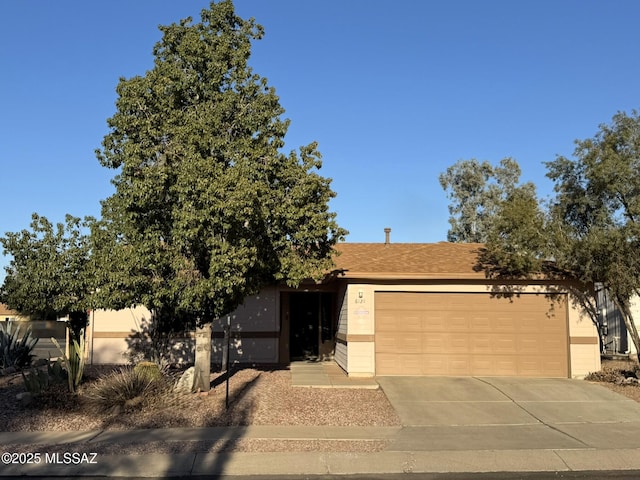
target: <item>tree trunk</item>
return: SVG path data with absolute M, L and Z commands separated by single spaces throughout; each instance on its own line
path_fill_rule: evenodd
M 637 329 L 631 310 L 628 300 L 618 300 L 616 299 L 614 303 L 618 306 L 622 314 L 627 331 L 631 337 L 636 350 L 636 357 L 640 362 L 640 336 Z
M 211 358 L 211 349 L 212 325 L 209 321 L 201 326 L 196 326 L 195 339 L 195 374 L 194 391 L 208 392 L 210 388 Z

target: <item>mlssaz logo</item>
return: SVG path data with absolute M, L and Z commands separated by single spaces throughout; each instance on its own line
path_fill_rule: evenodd
M 68 452 L 61 453 L 46 453 L 45 462 L 49 464 L 80 465 L 78 464 L 96 464 L 98 463 L 96 459 L 98 453 L 90 453 Z

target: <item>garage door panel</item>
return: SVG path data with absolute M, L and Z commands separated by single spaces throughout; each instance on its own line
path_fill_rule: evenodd
M 449 342 L 447 346 L 447 350 L 453 354 L 462 354 L 466 355 L 470 349 L 470 345 L 469 338 L 467 334 L 462 334 L 458 335 L 449 335 Z
M 394 331 L 398 329 L 396 325 L 397 319 L 397 314 L 381 311 L 379 315 L 376 311 L 376 329 L 381 332 L 388 331 Z
M 508 316 L 505 314 L 496 315 L 492 323 L 493 331 L 497 332 L 501 332 L 512 333 L 518 329 L 518 320 L 512 316 Z
M 423 349 L 423 353 L 429 352 L 433 354 L 444 353 L 447 351 L 447 345 L 449 344 L 451 336 L 450 334 L 442 333 L 422 333 L 421 337 Z
M 448 375 L 461 376 L 468 375 L 471 365 L 471 358 L 467 355 L 456 355 L 454 354 L 449 356 L 448 367 L 449 371 Z
M 470 294 L 377 292 L 376 297 L 376 373 L 380 375 L 391 374 L 418 375 L 512 375 L 568 377 L 568 348 L 566 303 L 559 300 L 551 310 L 545 296 L 525 294 L 509 299 L 493 297 L 489 294 Z
M 492 353 L 503 355 L 514 355 L 518 353 L 518 349 L 517 340 L 513 335 L 504 334 L 500 333 L 493 336 L 493 340 Z
M 493 342 L 491 336 L 487 334 L 481 334 L 477 335 L 473 335 L 470 341 L 470 350 L 469 350 L 471 354 L 490 354 L 492 351 L 492 346 Z
M 422 356 L 418 354 L 405 354 L 400 356 L 392 354 L 380 354 L 375 357 L 381 359 L 381 365 L 378 371 L 378 375 L 394 375 L 398 371 L 402 371 L 406 372 L 405 375 L 422 375 L 421 363 L 422 361 Z
M 399 317 L 395 315 L 384 314 L 379 321 L 376 315 L 376 330 L 382 333 L 391 333 L 399 331 L 408 332 L 420 332 L 423 330 L 421 316 L 412 311 L 401 312 L 403 313 Z M 398 318 L 401 318 L 401 325 L 398 325 Z
M 440 312 L 435 312 L 431 315 L 430 312 L 424 312 L 422 318 L 422 332 L 440 332 L 445 331 L 448 320 L 447 316 Z
M 470 318 L 469 323 L 469 327 L 470 331 L 475 332 L 490 332 L 492 329 L 492 325 L 491 318 L 487 315 L 477 314 Z
M 398 332 L 385 332 L 385 333 L 376 337 L 376 351 L 382 353 L 392 353 L 401 351 L 407 353 L 421 353 L 423 352 L 421 335 L 413 336 L 408 336 Z
M 469 320 L 467 316 L 462 315 L 458 313 L 458 314 L 453 315 L 447 319 L 447 330 L 454 332 L 463 332 L 465 333 L 469 331 Z

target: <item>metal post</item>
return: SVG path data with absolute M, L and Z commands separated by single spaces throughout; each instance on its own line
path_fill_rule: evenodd
M 230 372 L 229 368 L 230 346 L 230 314 L 227 319 L 227 324 L 225 330 L 225 335 L 226 357 L 225 371 L 226 379 L 226 391 L 225 406 L 227 410 L 229 406 L 229 388 Z

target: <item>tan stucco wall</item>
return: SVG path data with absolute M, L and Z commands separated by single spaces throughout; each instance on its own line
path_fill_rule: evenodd
M 347 370 L 350 375 L 375 375 L 375 344 L 373 336 L 375 332 L 375 291 L 430 292 L 491 292 L 490 286 L 477 284 L 398 285 L 394 284 L 385 285 L 373 284 L 350 284 L 348 288 L 348 319 Z M 575 302 L 568 301 L 568 319 L 570 375 L 575 378 L 580 378 L 590 372 L 600 369 L 600 357 L 596 328 L 588 316 L 581 313 Z M 549 288 L 542 286 L 523 286 L 520 291 L 524 293 L 545 293 Z
M 242 305 L 228 316 L 223 317 L 214 323 L 213 332 L 222 333 L 229 317 L 231 330 L 230 353 L 230 361 L 237 363 L 277 363 L 279 351 L 280 313 L 280 292 L 276 286 L 268 286 L 256 295 L 247 297 Z M 222 358 L 223 338 L 214 338 L 212 349 L 212 359 L 213 363 L 219 363 Z M 266 338 L 263 334 L 269 334 Z
M 600 370 L 601 365 L 600 348 L 597 328 L 589 316 L 581 310 L 575 301 L 569 296 L 568 314 L 569 320 L 570 354 L 570 374 L 572 378 L 582 378 L 589 373 Z
M 152 317 L 147 307 L 139 306 L 120 310 L 108 310 L 102 309 L 91 312 L 89 319 L 89 325 L 87 329 L 87 341 L 89 345 L 89 363 L 96 364 L 122 364 L 129 363 L 126 354 L 128 348 L 127 339 L 133 334 L 141 331 L 145 323 Z
M 229 315 L 231 322 L 230 361 L 237 363 L 278 363 L 278 350 L 279 346 L 278 335 L 280 328 L 280 299 L 279 290 L 275 287 L 268 287 L 255 296 L 248 297 L 238 309 Z M 97 310 L 91 313 L 88 333 L 90 349 L 89 362 L 96 364 L 121 364 L 128 363 L 127 353 L 128 347 L 127 339 L 133 334 L 141 331 L 145 324 L 151 317 L 151 312 L 143 306 L 119 310 Z M 226 316 L 214 322 L 213 329 L 215 337 L 212 342 L 212 363 L 220 363 L 222 358 L 223 339 L 220 337 L 228 320 Z M 191 339 L 184 339 L 175 344 L 173 350 L 180 362 L 189 363 L 193 361 L 192 355 L 193 347 Z
M 346 337 L 348 342 L 346 346 L 347 368 L 346 370 L 350 376 L 373 376 L 375 372 L 375 344 L 373 340 L 375 329 L 374 313 L 375 309 L 374 300 L 374 289 L 373 285 L 352 284 L 347 286 L 347 316 L 348 320 Z

